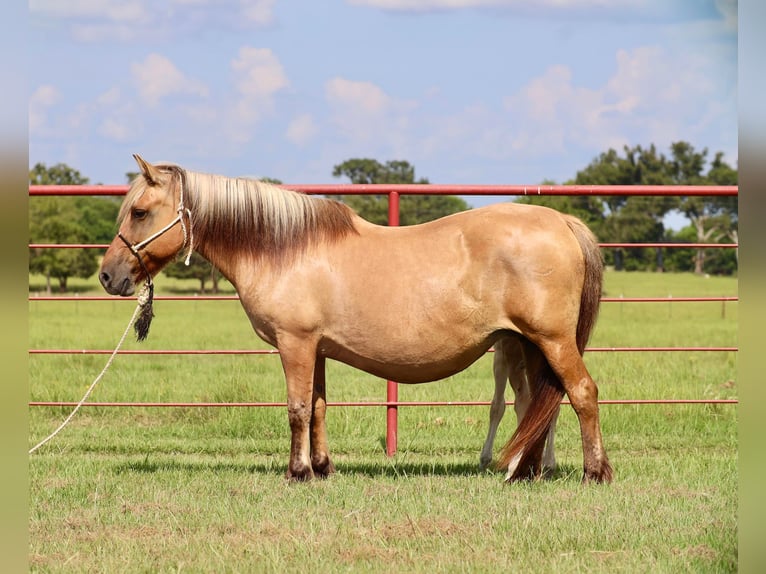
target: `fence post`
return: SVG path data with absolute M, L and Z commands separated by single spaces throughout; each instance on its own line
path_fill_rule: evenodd
M 396 382 L 388 380 L 387 383 L 387 419 L 386 442 L 386 452 L 389 457 L 394 455 L 397 449 L 398 435 L 398 408 L 396 404 L 398 401 L 398 386 Z M 388 199 L 388 226 L 399 226 L 399 192 L 389 192 Z M 395 270 L 389 270 L 389 274 L 397 271 Z

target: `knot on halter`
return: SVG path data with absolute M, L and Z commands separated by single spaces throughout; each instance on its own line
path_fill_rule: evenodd
M 193 250 L 194 244 L 193 231 L 192 214 L 190 210 L 183 205 L 183 197 L 181 194 L 181 200 L 177 211 L 183 234 L 184 242 L 182 248 L 188 244 L 188 251 L 184 262 L 186 266 L 190 266 L 190 260 Z M 189 229 L 187 234 L 187 228 L 184 219 L 184 215 L 186 215 L 189 221 Z
M 192 215 L 191 210 L 185 207 L 184 200 L 184 176 L 179 172 L 179 204 L 177 209 L 178 219 L 180 222 L 183 234 L 184 242 L 182 248 L 188 244 L 188 251 L 184 262 L 186 266 L 190 266 L 190 260 L 193 250 L 194 244 Z M 188 234 L 187 229 L 184 219 L 184 214 L 188 217 L 189 224 Z

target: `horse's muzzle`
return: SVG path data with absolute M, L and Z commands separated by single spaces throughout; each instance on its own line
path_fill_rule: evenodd
M 102 270 L 99 274 L 99 279 L 106 292 L 112 295 L 129 296 L 135 292 L 135 283 L 128 277 L 126 277 L 121 280 L 116 280 L 106 271 Z

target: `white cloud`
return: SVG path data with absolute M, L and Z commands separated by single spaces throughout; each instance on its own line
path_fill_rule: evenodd
M 625 124 L 644 134 L 646 140 L 664 144 L 679 138 L 693 140 L 705 123 L 704 119 L 726 93 L 726 89 L 721 90 L 715 83 L 717 65 L 704 54 L 689 51 L 670 54 L 658 46 L 645 46 L 631 51 L 619 50 L 616 57 L 617 70 L 603 89 L 603 99 L 607 102 L 623 102 L 630 100 L 635 102 L 624 119 Z
M 267 48 L 256 48 L 245 46 L 240 48 L 238 57 L 232 61 L 231 66 L 236 75 L 236 85 L 238 90 L 244 98 L 249 98 L 261 100 L 268 100 L 275 94 L 289 84 L 281 63 L 271 50 Z
M 574 18 L 584 18 L 590 21 L 605 21 L 635 25 L 641 22 L 662 22 L 676 24 L 683 23 L 714 23 L 716 27 L 724 27 L 728 32 L 736 31 L 737 0 L 678 1 L 674 0 L 345 0 L 349 4 L 391 12 L 410 13 L 427 13 L 478 10 L 490 12 L 495 16 L 542 18 L 570 22 Z
M 64 3 L 60 0 L 29 0 L 29 8 L 30 14 L 60 19 L 100 19 L 113 22 L 136 22 L 145 18 L 147 14 L 145 0 L 68 0 Z
M 80 112 L 82 117 L 80 121 L 84 123 L 91 120 L 97 124 L 96 133 L 105 139 L 115 142 L 123 143 L 140 137 L 143 128 L 142 113 L 147 113 L 145 109 L 138 113 L 138 107 L 131 98 L 123 96 L 122 90 L 118 87 L 112 87 L 96 97 L 92 105 L 83 106 Z
M 266 115 L 274 111 L 274 99 L 276 94 L 290 86 L 287 77 L 277 56 L 269 48 L 256 48 L 249 46 L 241 46 L 237 57 L 229 64 L 234 75 L 234 82 L 236 93 L 227 119 L 229 136 L 238 142 L 242 143 L 251 140 L 253 126 Z
M 30 104 L 33 105 L 47 107 L 56 103 L 60 98 L 60 93 L 57 88 L 51 85 L 42 85 L 37 88 L 30 98 Z
M 120 88 L 114 87 L 109 89 L 105 92 L 99 95 L 96 100 L 97 104 L 104 106 L 112 106 L 119 102 L 121 98 L 121 93 Z
M 576 10 L 583 9 L 591 10 L 595 8 L 607 10 L 616 6 L 621 9 L 628 8 L 641 8 L 645 9 L 656 5 L 662 0 L 623 0 L 619 3 L 612 0 L 347 0 L 348 4 L 366 6 L 394 11 L 410 11 L 453 10 L 475 8 L 514 8 L 526 11 L 551 8 L 552 9 Z
M 240 7 L 242 15 L 246 21 L 262 26 L 270 25 L 274 20 L 273 7 L 276 0 L 240 0 Z
M 391 100 L 381 88 L 370 82 L 354 81 L 336 77 L 326 82 L 325 91 L 327 99 L 332 105 L 350 108 L 351 113 L 377 114 L 382 113 L 389 107 Z
M 274 0 L 167 0 L 156 2 L 149 0 L 30 0 L 29 9 L 32 21 L 42 21 L 53 22 L 68 28 L 73 38 L 79 42 L 122 42 L 135 41 L 139 38 L 164 39 L 180 34 L 187 34 L 196 30 L 216 28 L 226 30 L 268 26 L 274 22 Z
M 45 131 L 48 117 L 48 109 L 55 105 L 60 99 L 61 95 L 58 89 L 51 85 L 46 84 L 40 86 L 34 91 L 29 100 L 28 114 L 29 118 L 29 131 L 31 135 L 40 132 Z
M 514 135 L 514 147 L 522 147 L 528 152 L 544 154 L 552 142 L 562 151 L 572 147 L 584 147 L 596 151 L 623 145 L 645 144 L 651 142 L 663 147 L 676 139 L 694 140 L 696 135 L 710 123 L 711 114 L 719 118 L 723 111 L 715 101 L 721 97 L 710 80 L 712 63 L 693 53 L 670 54 L 657 46 L 644 46 L 631 51 L 619 50 L 615 56 L 616 68 L 613 75 L 602 85 L 591 89 L 578 85 L 567 66 L 553 66 L 505 100 L 511 131 Z
M 208 90 L 204 83 L 187 77 L 167 58 L 161 55 L 154 53 L 147 56 L 143 62 L 131 64 L 131 74 L 135 85 L 141 99 L 149 106 L 156 106 L 163 98 L 173 95 L 192 95 L 205 98 L 208 94 Z
M 355 154 L 385 154 L 389 156 L 403 156 L 408 154 L 414 145 L 413 122 L 417 120 L 412 113 L 418 106 L 416 101 L 398 98 L 389 95 L 379 86 L 371 82 L 350 80 L 342 77 L 335 77 L 325 82 L 325 98 L 331 110 L 330 121 L 344 145 Z
M 50 85 L 42 85 L 31 95 L 29 103 L 29 127 L 31 135 L 49 137 L 55 139 L 64 139 L 72 142 L 89 135 L 92 131 L 104 138 L 115 141 L 126 141 L 139 130 L 140 122 L 135 112 L 136 108 L 132 101 L 126 100 L 118 87 L 108 89 L 89 101 L 82 101 L 70 108 L 57 105 L 63 99 L 58 89 Z M 56 114 L 51 113 L 49 118 L 49 111 L 57 106 Z
M 112 117 L 106 117 L 101 123 L 98 129 L 98 133 L 105 138 L 113 141 L 122 142 L 129 140 L 130 138 L 135 132 L 128 123 L 120 119 Z
M 653 143 L 663 150 L 673 141 L 682 140 L 689 141 L 701 148 L 707 145 L 727 152 L 736 142 L 736 101 L 731 88 L 715 84 L 717 63 L 697 53 L 668 51 L 656 46 L 643 46 L 630 51 L 620 50 L 615 53 L 613 73 L 598 85 L 585 85 L 567 65 L 553 65 L 504 98 L 502 109 L 476 102 L 453 114 L 410 119 L 418 124 L 411 132 L 428 134 L 413 143 L 413 160 L 432 157 L 448 162 L 450 157 L 461 157 L 463 161 L 516 163 L 553 162 L 557 165 L 585 154 L 593 156 L 611 147 L 620 150 L 623 145 L 646 145 Z
M 316 136 L 319 130 L 313 118 L 310 114 L 301 114 L 293 119 L 288 126 L 285 136 L 289 141 L 299 146 L 305 145 Z

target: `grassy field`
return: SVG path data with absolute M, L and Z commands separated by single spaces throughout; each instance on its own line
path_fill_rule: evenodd
M 506 486 L 501 472 L 479 472 L 478 456 L 486 430 L 488 407 L 424 407 L 399 409 L 399 451 L 392 459 L 384 455 L 385 414 L 382 408 L 332 407 L 328 416 L 330 443 L 338 473 L 329 480 L 292 486 L 283 480 L 290 440 L 286 413 L 283 408 L 83 409 L 57 438 L 30 457 L 30 564 L 33 571 L 167 572 L 290 572 L 304 570 L 351 572 L 487 572 L 502 569 L 527 572 L 725 572 L 737 569 L 737 414 L 735 404 L 602 405 L 604 439 L 617 476 L 610 486 L 581 485 L 581 453 L 577 420 L 570 408 L 563 408 L 557 435 L 558 470 L 547 480 Z M 92 401 L 285 401 L 285 390 L 277 356 L 120 356 L 93 395 Z M 585 360 L 600 386 L 600 399 L 737 398 L 736 352 L 601 353 L 588 353 Z M 591 346 L 737 346 L 737 303 L 605 303 Z M 125 348 L 262 348 L 237 302 L 159 301 L 149 339 L 140 345 L 130 339 Z M 113 349 L 132 312 L 133 301 L 29 302 L 29 348 Z M 29 379 L 30 399 L 77 401 L 107 360 L 103 355 L 31 355 Z M 611 272 L 606 275 L 605 296 L 736 296 L 737 279 L 686 275 Z M 490 400 L 492 393 L 489 356 L 461 374 L 439 383 L 400 388 L 400 400 Z M 385 398 L 385 382 L 332 362 L 328 374 L 329 401 L 378 400 Z M 30 408 L 30 448 L 50 432 L 70 413 L 68 408 Z M 159 278 L 158 293 L 190 291 L 195 285 Z M 510 410 L 499 431 L 498 448 L 511 433 L 516 422 Z M 99 293 L 95 281 L 74 282 L 77 291 Z M 40 291 L 43 279 L 31 276 L 30 292 Z

